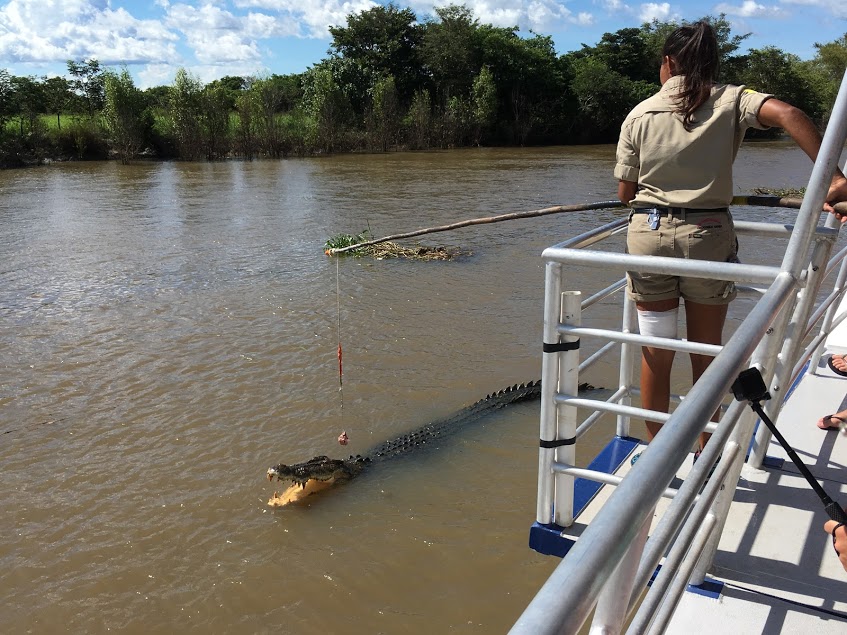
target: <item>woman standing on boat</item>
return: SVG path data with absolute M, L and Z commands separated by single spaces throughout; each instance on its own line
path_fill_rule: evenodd
M 737 240 L 728 207 L 733 197 L 732 165 L 747 128 L 782 127 L 813 161 L 821 145 L 821 135 L 804 112 L 769 95 L 742 87 L 718 84 L 719 49 L 715 32 L 710 23 L 703 21 L 673 30 L 664 45 L 660 70 L 661 91 L 633 108 L 622 125 L 614 173 L 619 180 L 618 197 L 632 208 L 626 246 L 629 254 L 688 258 L 721 262 L 736 261 Z M 641 334 L 675 339 L 680 297 L 685 301 L 688 341 L 720 345 L 728 305 L 736 295 L 734 283 L 720 280 L 629 272 L 627 293 L 636 301 Z M 675 351 L 643 346 L 641 380 L 642 407 L 667 413 L 669 407 L 670 374 Z M 827 202 L 847 200 L 847 179 L 837 169 L 827 196 Z M 693 381 L 697 381 L 712 360 L 708 355 L 691 354 Z M 662 427 L 658 422 L 647 421 L 648 438 L 652 439 Z M 700 441 L 701 450 L 708 436 L 704 434 Z

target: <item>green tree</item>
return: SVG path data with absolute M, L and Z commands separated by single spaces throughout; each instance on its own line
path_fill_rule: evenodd
M 10 80 L 12 91 L 14 111 L 18 120 L 19 133 L 22 138 L 26 135 L 30 135 L 37 132 L 39 115 L 43 109 L 44 101 L 43 87 L 34 77 L 12 76 Z
M 203 87 L 199 79 L 195 77 L 183 68 L 176 71 L 174 82 L 170 93 L 169 108 L 168 112 L 170 119 L 172 133 L 181 158 L 190 160 L 199 158 L 202 154 L 202 135 L 200 119 L 201 112 Z
M 370 126 L 372 134 L 373 145 L 377 147 L 384 152 L 396 143 L 399 126 L 399 103 L 394 78 L 389 76 L 381 78 L 373 88 L 373 100 L 370 118 Z
M 335 80 L 331 67 L 325 64 L 321 64 L 312 68 L 307 74 L 305 83 L 304 100 L 308 112 L 315 124 L 314 141 L 320 150 L 327 153 L 331 153 L 339 149 L 339 144 L 344 126 L 348 122 L 350 113 L 350 105 L 347 96 Z
M 814 45 L 816 49 L 816 62 L 822 66 L 835 82 L 840 83 L 847 67 L 847 33 L 845 35 L 832 42 L 821 44 L 816 42 Z
M 57 121 L 57 128 L 61 131 L 61 116 L 66 110 L 72 99 L 71 86 L 67 79 L 58 76 L 49 78 L 42 78 L 44 101 L 46 112 L 56 115 Z
M 97 60 L 92 58 L 86 61 L 67 60 L 68 73 L 74 78 L 70 83 L 74 91 L 79 97 L 84 105 L 84 111 L 91 117 L 102 108 L 104 100 L 105 80 L 104 71 Z
M 168 86 L 157 86 L 146 88 L 143 92 L 147 107 L 156 110 L 167 111 L 170 105 L 172 87 Z
M 825 120 L 829 117 L 841 84 L 847 65 L 847 33 L 833 42 L 821 44 L 815 42 L 816 54 L 814 59 L 804 64 L 806 77 L 808 77 L 813 89 L 817 95 Z
M 256 134 L 256 113 L 254 97 L 249 89 L 240 93 L 236 99 L 235 109 L 238 117 L 238 122 L 235 129 L 236 147 L 236 151 L 248 160 L 252 160 L 257 152 L 258 142 Z
M 538 126 L 544 126 L 538 133 L 543 134 L 559 120 L 569 94 L 568 83 L 564 73 L 567 63 L 557 58 L 551 37 L 536 35 L 525 39 L 518 36 L 516 28 L 497 28 L 486 25 L 480 28 L 484 64 L 490 68 L 499 91 L 500 115 L 502 120 L 510 120 L 512 142 L 523 145 L 527 142 L 531 131 Z
M 775 47 L 750 50 L 748 56 L 748 65 L 741 75 L 741 82 L 758 91 L 772 93 L 778 98 L 788 102 L 803 110 L 815 120 L 821 117 L 823 110 L 797 56 L 783 51 Z
M 234 106 L 231 94 L 224 84 L 213 82 L 204 87 L 201 93 L 199 119 L 205 155 L 208 161 L 223 159 L 228 153 L 230 141 L 230 114 Z
M 464 144 L 465 138 L 469 135 L 470 127 L 470 109 L 467 101 L 459 96 L 452 96 L 446 102 L 443 109 L 439 129 L 440 135 L 440 145 L 444 148 L 458 147 Z
M 425 22 L 422 40 L 420 46 L 420 56 L 425 69 L 430 75 L 441 96 L 445 100 L 454 95 L 465 96 L 469 95 L 475 77 L 481 66 L 481 52 L 477 36 L 479 24 L 468 7 L 452 5 L 435 9 L 437 19 L 431 18 Z
M 14 111 L 14 101 L 13 88 L 10 73 L 5 69 L 0 69 L 0 138 L 2 138 L 6 125 L 11 118 Z
M 431 122 L 432 116 L 430 93 L 425 89 L 420 89 L 413 97 L 412 101 L 406 121 L 410 131 L 411 143 L 413 149 L 425 149 L 429 148 L 430 142 Z
M 612 33 L 604 33 L 599 43 L 592 47 L 582 44 L 582 49 L 572 55 L 577 59 L 585 57 L 591 57 L 597 59 L 620 74 L 633 80 L 656 82 L 660 63 L 660 53 L 655 50 L 654 39 L 647 36 L 650 32 L 649 27 L 641 28 L 625 28 Z
M 124 165 L 134 159 L 143 148 L 146 136 L 152 124 L 152 120 L 145 108 L 143 93 L 136 87 L 127 69 L 123 68 L 119 73 L 113 72 L 105 72 L 104 79 L 105 101 L 103 111 L 103 118 L 111 143 Z
M 396 89 L 401 100 L 406 103 L 414 91 L 420 86 L 423 79 L 420 64 L 417 58 L 417 50 L 421 36 L 421 28 L 417 23 L 416 14 L 410 9 L 401 9 L 393 3 L 378 5 L 361 13 L 347 15 L 347 26 L 332 26 L 328 29 L 333 38 L 331 49 L 337 55 L 356 64 L 367 80 L 366 87 L 375 84 L 373 77 L 390 76 L 395 78 Z M 355 106 L 357 101 L 354 94 L 348 94 Z M 368 100 L 362 99 L 360 103 L 364 105 Z
M 474 80 L 472 90 L 472 117 L 474 128 L 474 145 L 480 145 L 483 135 L 494 125 L 497 115 L 497 88 L 492 74 L 488 67 L 483 67 Z
M 285 84 L 272 77 L 254 81 L 250 89 L 250 93 L 255 111 L 255 122 L 259 144 L 265 155 L 275 158 L 285 156 L 286 152 L 285 134 L 281 114 L 286 105 Z
M 579 117 L 577 122 L 581 141 L 604 142 L 612 142 L 617 139 L 621 124 L 630 110 L 639 102 L 655 92 L 656 86 L 647 82 L 634 82 L 606 66 L 601 60 L 590 57 L 573 60 L 574 74 L 572 87 L 579 105 Z

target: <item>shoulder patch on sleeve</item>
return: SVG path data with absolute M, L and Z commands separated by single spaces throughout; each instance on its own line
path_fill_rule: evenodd
M 742 91 L 745 93 L 758 94 L 758 91 L 748 88 L 746 88 Z

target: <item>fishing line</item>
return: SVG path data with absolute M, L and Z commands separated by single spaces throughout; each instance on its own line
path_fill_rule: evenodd
M 339 384 L 339 388 L 341 408 L 340 416 L 343 424 L 343 378 L 342 355 L 341 324 L 340 295 L 340 284 L 339 261 L 341 259 L 336 258 L 336 288 L 337 310 L 337 336 L 338 340 L 337 353 L 338 362 Z

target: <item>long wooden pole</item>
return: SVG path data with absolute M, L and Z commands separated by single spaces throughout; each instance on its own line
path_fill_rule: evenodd
M 471 226 L 561 213 L 587 211 L 601 209 L 627 209 L 620 201 L 603 201 L 592 203 L 563 206 L 556 206 L 534 210 L 510 213 L 494 216 L 471 219 L 450 224 L 426 228 L 403 233 L 395 234 L 339 248 L 333 248 L 326 250 L 327 255 L 334 255 L 388 241 L 408 238 L 426 234 L 441 232 Z M 733 198 L 732 205 L 741 205 L 794 208 L 799 209 L 803 199 L 771 196 L 756 196 L 738 196 Z M 834 207 L 837 212 L 847 215 L 847 203 L 838 203 Z
M 779 207 L 799 209 L 803 202 L 803 198 L 796 198 L 758 195 L 752 195 L 748 196 L 733 196 L 732 205 L 739 205 L 773 207 Z M 833 204 L 834 211 L 842 215 L 847 214 L 847 202 Z
M 332 255 L 392 240 L 408 238 L 425 234 L 447 231 L 474 225 L 486 224 L 518 219 L 542 216 L 559 213 L 585 211 L 600 209 L 624 208 L 625 206 L 619 201 L 605 201 L 594 203 L 565 206 L 557 206 L 521 212 L 510 213 L 488 217 L 476 218 L 445 225 L 421 229 L 400 234 L 396 234 L 340 248 L 327 249 L 327 254 Z

